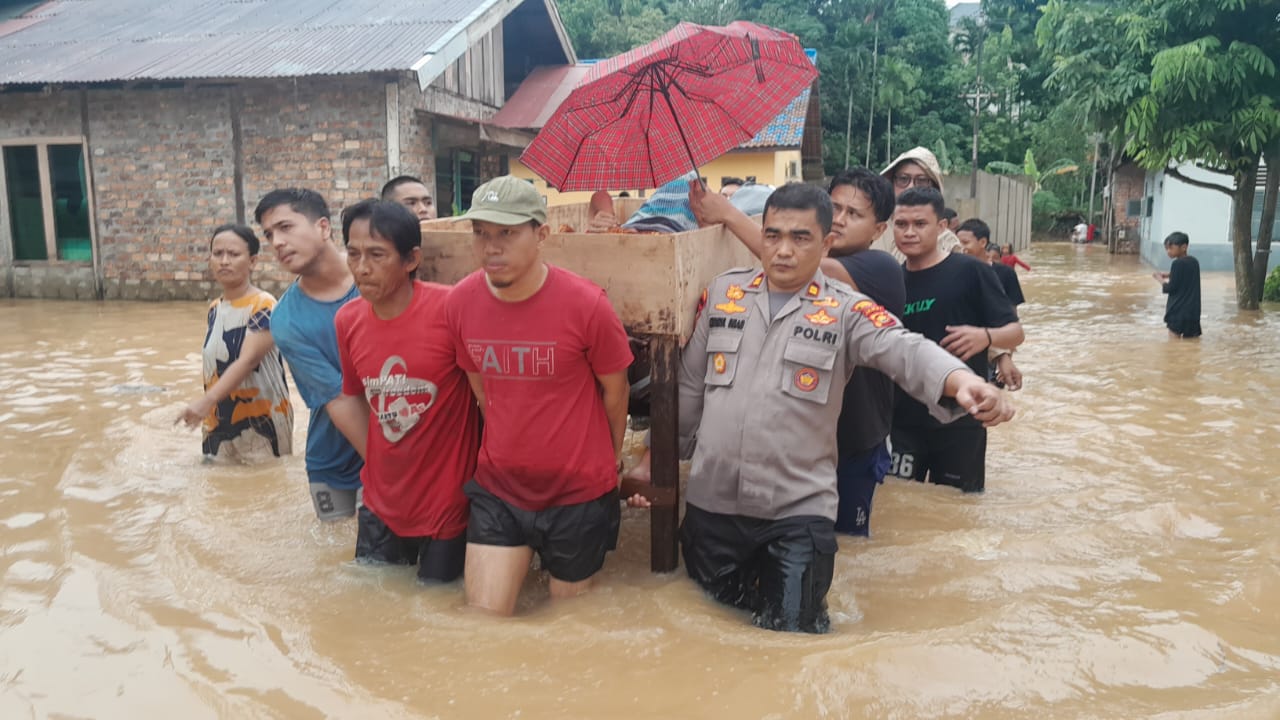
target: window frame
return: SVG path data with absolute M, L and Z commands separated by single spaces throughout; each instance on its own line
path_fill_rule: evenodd
M 4 211 L 0 216 L 0 237 L 6 242 L 7 256 L 13 266 L 21 267 L 42 265 L 91 266 L 96 263 L 98 255 L 98 245 L 96 215 L 96 203 L 89 159 L 89 149 L 84 136 L 50 136 L 0 138 L 0 194 L 5 198 Z M 49 161 L 49 149 L 51 145 L 78 145 L 81 149 L 89 218 L 90 243 L 92 259 L 88 261 L 60 259 L 58 252 L 52 186 L 52 172 Z M 2 149 L 10 146 L 36 146 L 38 178 L 42 192 L 41 201 L 45 233 L 46 260 L 18 259 L 12 231 L 7 182 Z

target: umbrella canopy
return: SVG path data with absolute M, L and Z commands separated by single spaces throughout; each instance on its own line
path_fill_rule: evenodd
M 520 160 L 559 191 L 659 187 L 751 139 L 818 76 L 795 36 L 768 27 L 746 22 L 735 22 L 723 28 L 683 23 L 653 42 L 597 64 L 563 102 L 523 154 Z

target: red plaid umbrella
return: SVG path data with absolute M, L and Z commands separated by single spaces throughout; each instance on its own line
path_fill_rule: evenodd
M 563 102 L 523 154 L 520 160 L 560 191 L 659 187 L 752 138 L 818 77 L 816 70 L 793 35 L 749 22 L 735 22 L 723 28 L 683 23 L 653 42 L 597 64 Z

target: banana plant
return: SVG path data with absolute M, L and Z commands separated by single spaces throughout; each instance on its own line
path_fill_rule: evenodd
M 1033 191 L 1040 191 L 1043 181 L 1050 177 L 1069 174 L 1078 171 L 1079 165 L 1074 161 L 1067 159 L 1059 159 L 1043 170 L 1039 170 L 1032 149 L 1027 149 L 1023 165 L 1001 161 L 992 161 L 987 164 L 986 169 L 990 173 L 1016 175 L 1023 175 L 1033 182 Z

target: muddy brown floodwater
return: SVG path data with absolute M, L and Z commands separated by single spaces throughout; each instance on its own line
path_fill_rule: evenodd
M 0 718 L 1048 718 L 1278 718 L 1280 706 L 1280 307 L 1262 315 L 1236 313 L 1229 274 L 1204 275 L 1205 336 L 1200 342 L 1170 342 L 1160 322 L 1163 300 L 1146 267 L 1091 247 L 1037 246 L 1023 275 L 1028 343 L 1017 357 L 1027 377 L 1015 422 L 991 432 L 987 493 L 973 498 L 945 488 L 891 481 L 878 492 L 871 540 L 843 538 L 830 600 L 835 631 L 819 638 L 751 629 L 742 615 L 712 604 L 682 574 L 649 574 L 647 519 L 628 510 L 620 543 L 592 595 L 556 606 L 545 605 L 546 586 L 532 580 L 521 616 L 504 622 L 464 611 L 460 586 L 419 589 L 408 570 L 359 567 L 351 562 L 354 522 L 320 526 L 311 514 L 301 455 L 257 468 L 201 464 L 198 436 L 171 426 L 181 404 L 198 396 L 202 305 L 0 301 Z M 303 448 L 304 410 L 294 447 Z

